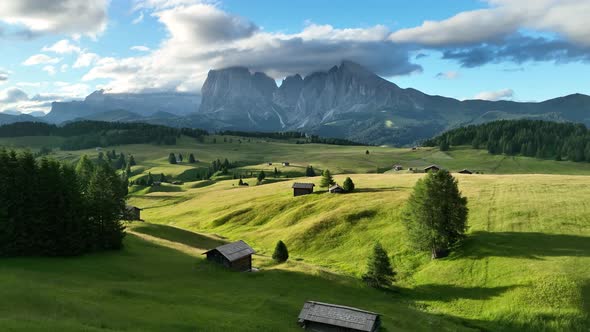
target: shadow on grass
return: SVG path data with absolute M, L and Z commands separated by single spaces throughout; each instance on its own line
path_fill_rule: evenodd
M 352 193 L 370 193 L 389 192 L 393 192 L 400 191 L 400 188 L 355 188 L 354 192 Z
M 479 259 L 492 256 L 501 257 L 509 257 L 539 259 L 546 257 L 569 256 L 586 257 L 590 256 L 590 237 L 574 235 L 560 234 L 553 234 L 529 232 L 486 232 L 481 231 L 470 234 L 464 245 L 451 259 L 460 258 L 474 258 Z
M 136 232 L 183 244 L 192 247 L 200 249 L 211 249 L 226 243 L 226 241 L 188 231 L 171 226 L 156 224 L 143 223 L 141 224 L 134 224 L 132 230 Z
M 399 291 L 401 295 L 406 295 L 417 301 L 437 301 L 448 302 L 461 299 L 484 300 L 499 296 L 504 293 L 520 286 L 486 287 L 462 287 L 450 285 L 438 284 L 427 284 L 425 285 L 421 285 L 411 289 L 403 289 Z

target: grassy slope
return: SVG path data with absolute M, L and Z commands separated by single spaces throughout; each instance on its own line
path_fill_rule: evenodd
M 459 170 L 465 168 L 493 174 L 517 174 L 530 173 L 553 174 L 581 174 L 590 175 L 590 163 L 560 162 L 523 157 L 509 157 L 498 155 L 489 155 L 486 151 L 463 148 L 456 148 L 449 152 L 441 152 L 433 148 L 422 148 L 415 150 L 384 147 L 357 147 L 311 144 L 298 145 L 292 143 L 259 139 L 243 140 L 241 145 L 236 137 L 232 143 L 223 143 L 222 138 L 218 137 L 216 145 L 211 143 L 212 137 L 207 138 L 207 143 L 199 143 L 192 139 L 183 137 L 176 146 L 128 145 L 114 148 L 117 152 L 132 153 L 140 166 L 133 169 L 135 174 L 149 172 L 153 174 L 164 173 L 186 181 L 190 180 L 191 169 L 205 169 L 214 160 L 227 158 L 233 162 L 241 162 L 244 173 L 263 169 L 268 172 L 272 172 L 276 166 L 284 175 L 293 176 L 303 175 L 307 165 L 312 165 L 317 169 L 329 169 L 334 173 L 381 173 L 391 169 L 394 164 L 401 164 L 407 167 L 424 167 L 434 163 L 451 170 Z M 55 138 L 37 137 L 23 137 L 21 138 L 0 138 L 0 146 L 17 147 L 29 146 L 35 150 L 56 140 Z M 61 152 L 57 150 L 52 156 L 58 159 L 76 161 L 82 153 L 93 157 L 97 155 L 95 148 L 86 150 Z M 167 157 L 170 152 L 183 154 L 186 162 L 179 165 L 169 165 Z M 186 163 L 189 153 L 193 153 L 200 163 L 192 165 Z M 284 167 L 279 164 L 285 160 L 291 163 L 291 167 Z M 267 166 L 267 162 L 273 162 L 273 166 Z M 366 149 L 370 150 L 370 155 L 365 154 Z M 108 151 L 113 147 L 103 149 Z
M 233 187 L 233 181 L 221 182 L 211 186 L 174 193 L 156 193 L 132 198 L 133 203 L 146 208 L 143 215 L 150 222 L 176 225 L 183 228 L 222 235 L 232 239 L 245 239 L 263 254 L 270 254 L 277 240 L 283 239 L 291 250 L 291 258 L 359 277 L 362 272 L 373 241 L 378 239 L 395 257 L 395 264 L 399 272 L 401 293 L 406 300 L 420 304 L 424 310 L 459 317 L 483 328 L 520 330 L 565 329 L 574 330 L 587 329 L 590 295 L 590 177 L 547 175 L 485 175 L 459 176 L 462 191 L 469 198 L 471 235 L 465 246 L 448 259 L 432 262 L 424 255 L 417 254 L 407 247 L 404 230 L 400 220 L 400 210 L 414 183 L 420 175 L 400 174 L 372 175 L 352 175 L 360 191 L 347 195 L 317 194 L 295 198 L 291 196 L 290 181 L 247 188 Z
M 229 272 L 205 261 L 201 255 L 203 250 L 180 244 L 185 243 L 198 247 L 210 245 L 217 241 L 186 232 L 145 225 L 137 231 L 159 235 L 174 242 L 128 235 L 123 252 L 105 253 L 67 259 L 43 258 L 25 258 L 3 259 L 0 268 L 0 325 L 3 331 L 269 331 L 301 331 L 295 321 L 304 301 L 310 299 L 355 305 L 382 313 L 388 331 L 400 330 L 409 331 L 439 329 L 443 331 L 469 330 L 461 322 L 409 308 L 407 303 L 398 295 L 379 292 L 365 287 L 355 280 L 337 276 L 297 263 L 268 266 L 268 258 L 255 256 L 255 264 L 266 266 L 263 272 L 250 274 Z

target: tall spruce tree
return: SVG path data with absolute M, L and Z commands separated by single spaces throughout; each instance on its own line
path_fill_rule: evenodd
M 379 242 L 374 245 L 372 254 L 369 259 L 367 266 L 367 271 L 362 278 L 366 283 L 372 287 L 383 287 L 391 285 L 396 274 L 393 270 L 388 254 Z
M 131 166 L 136 166 L 136 162 L 134 157 L 133 155 L 129 155 L 128 160 L 128 164 Z
M 316 174 L 312 166 L 310 164 L 308 167 L 307 165 L 306 172 L 306 176 L 309 177 L 315 177 L 316 175 Z
M 412 245 L 418 250 L 429 251 L 433 259 L 444 256 L 452 247 L 458 244 L 464 238 L 467 228 L 467 218 L 468 214 L 467 199 L 460 194 L 457 181 L 447 170 L 441 170 L 437 172 L 432 172 L 417 182 L 404 210 L 403 217 Z
M 322 176 L 320 183 L 320 187 L 329 187 L 335 184 L 335 182 L 332 176 L 330 171 L 327 169 L 323 171 Z
M 188 162 L 192 164 L 196 163 L 196 160 L 193 153 L 190 153 L 189 157 Z

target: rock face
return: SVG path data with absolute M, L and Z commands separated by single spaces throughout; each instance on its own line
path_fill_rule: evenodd
M 200 101 L 200 96 L 196 94 L 178 93 L 115 94 L 106 93 L 103 90 L 98 90 L 89 95 L 83 101 L 57 102 L 52 103 L 52 107 L 50 112 L 44 119 L 49 122 L 54 123 L 60 123 L 76 119 L 93 118 L 97 118 L 100 113 L 111 113 L 119 110 L 136 114 L 140 117 L 149 116 L 159 112 L 165 112 L 177 115 L 186 115 L 196 112 Z

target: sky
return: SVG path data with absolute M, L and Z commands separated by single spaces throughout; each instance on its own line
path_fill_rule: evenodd
M 245 66 L 254 71 L 263 71 L 280 82 L 284 77 L 298 73 L 305 75 L 315 71 L 326 70 L 344 60 L 355 61 L 403 88 L 411 87 L 429 94 L 465 99 L 541 101 L 574 93 L 590 94 L 590 24 L 585 23 L 590 7 L 589 0 L 366 0 L 362 1 L 318 0 L 281 1 L 260 0 L 4 0 L 0 2 L 0 111 L 48 112 L 52 101 L 80 99 L 100 88 L 113 93 L 139 93 L 168 91 L 199 92 L 209 70 L 233 66 Z

